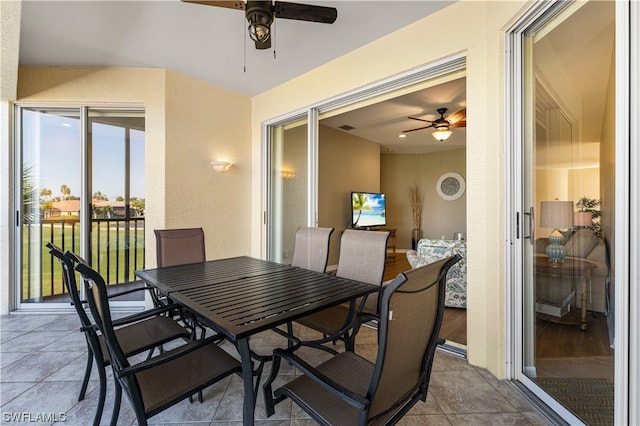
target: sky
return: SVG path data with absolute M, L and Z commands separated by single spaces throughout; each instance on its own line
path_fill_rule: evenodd
M 61 185 L 67 185 L 71 190 L 71 195 L 80 197 L 81 187 L 81 151 L 80 122 L 77 109 L 65 116 L 54 114 L 44 114 L 32 111 L 24 111 L 22 131 L 23 137 L 23 163 L 26 167 L 35 166 L 32 175 L 37 182 L 40 190 L 44 188 L 50 189 L 52 197 L 61 196 Z M 114 202 L 117 196 L 124 196 L 124 176 L 125 128 L 95 122 L 92 126 L 93 164 L 93 182 L 92 193 L 100 192 Z M 130 197 L 144 198 L 144 150 L 145 136 L 143 131 L 131 129 L 130 138 L 130 160 L 131 166 Z

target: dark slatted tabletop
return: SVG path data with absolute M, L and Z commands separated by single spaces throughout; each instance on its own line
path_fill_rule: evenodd
M 379 290 L 379 287 L 308 270 L 249 257 L 238 257 L 189 265 L 137 271 L 136 275 L 149 284 L 170 295 L 173 300 L 197 313 L 212 327 L 224 333 L 232 340 L 237 340 L 334 305 L 340 304 Z

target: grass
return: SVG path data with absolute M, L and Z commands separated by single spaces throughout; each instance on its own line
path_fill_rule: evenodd
M 23 225 L 22 266 L 22 301 L 37 300 L 41 298 L 65 293 L 61 264 L 49 254 L 46 243 L 51 242 L 64 250 L 80 253 L 80 228 L 78 219 L 71 217 L 59 217 L 46 219 L 42 224 Z M 90 263 L 104 278 L 107 284 L 113 285 L 135 280 L 134 270 L 144 268 L 144 221 L 138 221 L 137 229 L 134 221 L 129 228 L 129 240 L 127 244 L 126 237 L 127 227 L 124 220 L 116 221 L 92 221 L 91 240 L 91 256 Z M 125 262 L 128 255 L 129 267 L 125 271 Z

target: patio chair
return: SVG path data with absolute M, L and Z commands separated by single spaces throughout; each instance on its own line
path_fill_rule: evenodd
M 457 255 L 402 273 L 383 290 L 381 298 L 378 332 L 378 352 L 374 363 L 352 352 L 343 352 L 314 368 L 295 354 L 293 349 L 275 349 L 271 375 L 264 386 L 267 413 L 270 417 L 274 412 L 274 405 L 289 397 L 315 420 L 323 425 L 338 425 L 395 424 L 420 400 L 426 400 L 439 329 L 441 325 L 444 311 L 444 294 L 447 270 L 461 258 Z M 272 384 L 277 374 L 282 359 L 290 363 L 304 373 L 272 392 Z M 370 314 L 361 314 L 361 321 L 369 320 Z
M 167 267 L 195 263 L 206 261 L 204 233 L 202 228 L 183 228 L 181 229 L 158 229 L 154 230 L 156 238 L 156 247 L 157 267 Z
M 294 247 L 291 265 L 318 272 L 325 273 L 328 260 L 330 238 L 335 228 L 308 227 L 302 226 L 297 229 L 295 236 Z M 287 330 L 287 336 L 293 336 L 293 328 L 291 322 L 287 322 L 286 326 Z M 289 346 L 293 346 L 293 342 L 289 340 Z
M 111 316 L 106 285 L 101 275 L 87 265 L 79 262 L 75 268 L 82 276 L 90 310 L 104 338 L 110 357 L 113 374 L 116 379 L 116 396 L 120 397 L 123 388 L 135 413 L 138 425 L 142 426 L 147 425 L 147 419 L 157 414 L 213 384 L 234 373 L 241 373 L 241 363 L 214 343 L 221 337 L 216 335 L 203 339 L 190 341 L 160 355 L 132 365 L 124 352 L 123 338 L 119 335 Z
M 386 258 L 386 249 L 389 232 L 351 230 L 345 230 L 341 238 L 339 261 L 336 273 L 338 277 L 345 278 L 376 285 L 381 285 L 384 273 Z M 335 340 L 339 337 L 344 339 L 347 350 L 352 350 L 352 340 L 349 334 L 354 316 L 353 307 L 345 304 L 332 307 L 296 320 L 297 323 L 322 333 L 324 338 L 319 340 L 302 342 L 303 345 L 316 347 L 334 354 L 338 352 L 323 344 Z M 358 304 L 358 310 L 363 308 L 361 299 Z
M 296 232 L 294 247 L 291 265 L 318 272 L 325 272 L 328 259 L 330 238 L 335 228 L 307 227 L 299 227 Z
M 206 261 L 204 233 L 202 227 L 198 228 L 162 229 L 155 229 L 154 232 L 156 239 L 156 256 L 158 268 L 176 266 L 202 262 Z M 172 302 L 155 290 L 152 293 L 153 301 L 156 306 L 161 306 Z M 201 325 L 196 322 L 193 326 L 201 329 L 201 338 L 206 334 L 206 329 Z
M 106 393 L 106 376 L 105 369 L 110 363 L 110 358 L 102 335 L 98 334 L 96 325 L 89 318 L 84 308 L 85 301 L 81 300 L 74 270 L 74 262 L 85 262 L 80 256 L 63 253 L 62 249 L 50 242 L 46 246 L 50 249 L 49 253 L 57 258 L 62 266 L 63 280 L 73 305 L 80 320 L 81 330 L 84 334 L 87 346 L 87 361 L 78 401 L 84 399 L 90 377 L 94 358 L 98 367 L 99 385 L 99 396 L 93 425 L 99 424 L 103 411 Z M 177 306 L 168 306 L 162 309 L 156 309 L 120 319 L 117 323 L 122 326 L 116 333 L 122 342 L 123 352 L 128 356 L 150 351 L 149 357 L 157 346 L 162 349 L 162 344 L 181 338 L 188 339 L 193 333 L 166 316 L 160 315 L 166 310 L 175 309 Z M 117 418 L 120 405 L 120 400 L 114 402 L 113 419 Z M 135 291 L 145 290 L 145 288 L 138 288 L 111 295 L 115 297 Z

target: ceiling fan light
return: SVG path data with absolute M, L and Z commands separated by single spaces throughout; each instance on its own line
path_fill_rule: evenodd
M 270 26 L 273 21 L 273 15 L 261 8 L 255 8 L 251 10 L 247 10 L 246 18 L 250 25 L 248 27 L 251 39 L 256 42 L 263 43 L 269 39 L 270 35 Z
M 447 128 L 442 128 L 440 129 L 436 129 L 432 134 L 433 137 L 437 140 L 441 142 L 443 142 L 448 139 L 451 135 L 452 131 Z
M 269 39 L 270 35 L 270 28 L 263 24 L 256 23 L 252 23 L 248 28 L 251 39 L 256 42 L 263 43 Z

